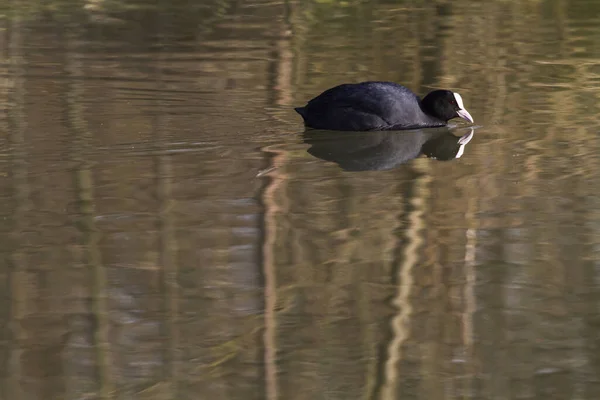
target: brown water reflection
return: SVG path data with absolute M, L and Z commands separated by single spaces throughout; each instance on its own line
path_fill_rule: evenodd
M 600 397 L 600 222 L 599 178 L 600 6 L 592 1 L 435 2 L 379 1 L 241 1 L 169 2 L 89 0 L 38 4 L 26 1 L 1 6 L 0 233 L 0 399 L 349 399 L 442 399 L 469 398 L 596 399 Z M 435 86 L 459 91 L 479 127 L 461 159 L 447 163 L 420 157 L 386 171 L 344 172 L 339 165 L 312 156 L 303 142 L 301 121 L 292 108 L 334 84 L 370 79 L 396 80 L 422 94 Z

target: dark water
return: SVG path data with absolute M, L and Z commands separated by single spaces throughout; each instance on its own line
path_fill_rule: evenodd
M 293 1 L 90 1 L 14 2 L 0 6 L 0 357 L 0 399 L 459 399 L 600 399 L 600 3 L 591 1 Z M 397 80 L 421 94 L 438 87 L 459 91 L 476 122 L 475 134 L 460 159 L 449 161 L 398 156 L 404 137 L 383 135 L 353 152 L 335 136 L 315 142 L 341 152 L 351 168 L 310 151 L 295 107 L 334 84 L 368 79 Z M 459 121 L 447 132 L 462 136 L 470 131 Z

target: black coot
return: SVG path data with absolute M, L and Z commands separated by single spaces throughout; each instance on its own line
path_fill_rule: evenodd
M 331 130 L 352 131 L 397 130 L 445 126 L 450 119 L 459 117 L 473 123 L 473 117 L 465 110 L 461 96 L 448 90 L 435 90 L 426 95 L 422 100 L 406 87 L 392 82 L 380 82 L 373 81 L 351 84 L 343 84 L 327 90 L 308 102 L 305 107 L 294 108 L 303 118 L 306 126 L 310 128 Z

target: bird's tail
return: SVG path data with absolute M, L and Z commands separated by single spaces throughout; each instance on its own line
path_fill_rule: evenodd
M 305 107 L 297 107 L 293 109 L 305 119 L 306 118 L 305 111 L 306 113 Z

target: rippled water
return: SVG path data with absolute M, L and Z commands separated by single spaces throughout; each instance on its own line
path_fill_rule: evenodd
M 0 399 L 518 399 L 599 399 L 600 389 L 600 5 L 590 0 L 507 1 L 475 2 L 207 0 L 203 2 L 82 0 L 71 2 L 14 2 L 0 6 L 0 314 Z M 429 147 L 436 159 L 417 157 L 426 133 L 420 132 L 309 136 L 293 109 L 332 85 L 371 79 L 399 81 L 421 95 L 439 86 L 460 92 L 477 125 L 460 159 L 444 161 L 447 148 Z M 435 135 L 445 141 L 471 132 L 457 121 Z

